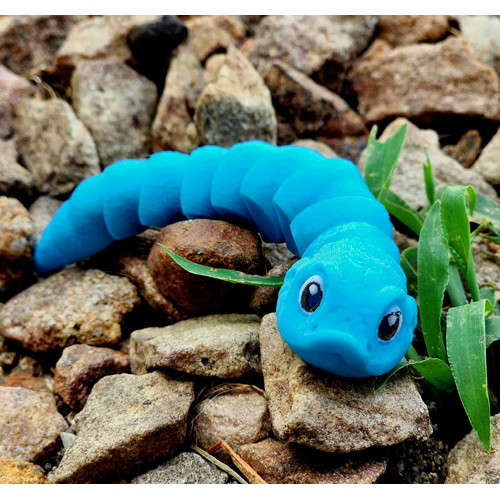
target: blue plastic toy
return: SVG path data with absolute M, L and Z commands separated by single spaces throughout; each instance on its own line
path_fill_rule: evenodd
M 114 241 L 136 235 L 148 227 L 162 227 L 179 220 L 198 218 L 222 219 L 252 227 L 259 231 L 265 241 L 286 242 L 289 249 L 302 258 L 288 271 L 279 294 L 277 309 L 278 328 L 283 338 L 298 355 L 310 364 L 335 374 L 348 377 L 376 376 L 387 372 L 401 360 L 412 340 L 417 314 L 415 300 L 407 294 L 405 273 L 401 269 L 398 249 L 392 239 L 393 229 L 387 212 L 371 193 L 355 165 L 343 159 L 326 159 L 318 153 L 306 148 L 290 146 L 279 147 L 257 141 L 249 141 L 226 149 L 216 146 L 204 146 L 187 155 L 171 151 L 154 154 L 147 160 L 123 160 L 109 166 L 101 173 L 82 182 L 55 215 L 43 234 L 35 251 L 35 263 L 38 273 L 48 273 L 90 256 L 104 249 Z

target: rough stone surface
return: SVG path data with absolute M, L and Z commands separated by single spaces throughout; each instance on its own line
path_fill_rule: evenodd
M 476 161 L 473 166 L 473 170 L 481 174 L 487 181 L 497 185 L 500 184 L 500 130 L 499 128 L 494 136 L 485 147 Z
M 204 89 L 197 103 L 194 117 L 194 121 L 198 129 L 202 144 L 214 144 L 227 147 L 239 142 L 256 139 L 272 143 L 276 143 L 277 126 L 276 115 L 272 105 L 270 92 L 257 72 L 243 54 L 233 47 L 229 47 L 227 56 L 220 68 L 214 81 L 208 84 Z
M 108 275 L 100 271 L 92 270 L 68 269 L 60 272 L 28 288 L 9 300 L 0 312 L 0 334 L 10 339 L 18 341 L 26 348 L 36 351 L 45 351 L 56 348 L 62 348 L 78 342 L 93 345 L 117 344 L 121 339 L 121 323 L 124 316 L 140 302 L 135 288 L 126 278 Z
M 269 66 L 264 75 L 264 80 L 271 92 L 274 107 L 277 113 L 281 128 L 285 127 L 298 137 L 313 137 L 320 134 L 325 137 L 339 137 L 363 134 L 367 132 L 362 120 L 348 105 L 342 98 L 324 87 L 319 85 L 303 73 L 280 61 L 275 61 Z
M 33 369 L 23 368 L 18 366 L 12 370 L 2 386 L 7 387 L 21 387 L 36 391 L 46 391 L 52 393 L 53 381 L 53 377 L 47 374 L 40 376 L 35 376 Z
M 337 153 L 330 147 L 326 144 L 322 142 L 316 140 L 310 139 L 300 139 L 293 142 L 292 145 L 310 148 L 318 152 L 327 158 L 333 158 L 338 157 Z
M 33 174 L 35 185 L 39 191 L 53 196 L 68 193 L 82 180 L 99 172 L 99 160 L 94 142 L 90 134 L 76 116 L 70 105 L 61 99 L 55 97 L 45 101 L 33 98 L 25 98 L 17 104 L 14 125 L 17 146 L 24 163 Z
M 271 267 L 275 267 L 285 263 L 291 259 L 295 258 L 294 254 L 289 251 L 285 243 L 270 243 L 262 242 L 262 251 L 265 258 Z
M 366 122 L 372 123 L 401 116 L 424 123 L 428 123 L 445 115 L 466 117 L 471 119 L 498 120 L 500 116 L 500 80 L 494 70 L 480 62 L 475 56 L 471 47 L 463 38 L 452 37 L 435 44 L 417 44 L 391 49 L 389 45 L 381 41 L 375 42 L 367 53 L 355 63 L 349 79 L 359 101 L 358 110 Z
M 497 254 L 485 249 L 485 245 L 476 242 L 481 238 L 477 238 L 475 243 L 472 244 L 472 252 L 478 285 L 481 287 L 491 285 L 495 286 L 495 292 L 496 300 L 500 300 L 500 259 Z
M 229 476 L 213 464 L 207 461 L 197 454 L 190 452 L 185 452 L 172 459 L 154 469 L 135 477 L 130 484 L 226 484 L 229 480 Z
M 144 329 L 133 332 L 131 337 L 130 356 L 131 368 L 134 373 L 140 373 L 145 367 L 148 371 L 167 368 L 193 375 L 224 378 L 236 378 L 250 376 L 261 372 L 258 357 L 258 334 L 260 323 L 259 318 L 253 315 L 230 314 L 232 315 L 213 315 L 185 320 L 166 327 Z
M 249 50 L 249 59 L 262 74 L 272 60 L 279 60 L 288 64 L 335 92 L 339 91 L 349 65 L 355 56 L 357 47 L 353 38 L 347 33 L 340 30 L 338 25 L 326 16 L 306 16 L 277 15 L 265 17 L 256 29 L 255 41 Z
M 157 241 L 176 254 L 194 262 L 212 267 L 238 270 L 250 274 L 260 274 L 263 268 L 263 262 L 260 246 L 260 239 L 257 234 L 224 221 L 215 221 L 204 219 L 177 222 L 162 229 Z M 247 300 L 251 290 L 247 285 L 238 285 L 191 274 L 180 267 L 157 245 L 153 245 L 148 261 L 149 270 L 160 292 L 182 308 L 194 315 L 222 312 L 241 312 L 247 309 Z
M 446 481 L 447 484 L 500 484 L 500 413 L 491 418 L 491 448 L 488 453 L 477 437 L 473 430 L 459 442 L 449 453 L 447 465 L 448 471 Z
M 77 23 L 86 17 L 69 15 L 63 16 L 37 15 L 19 15 L 17 16 L 3 16 L 0 20 L 0 62 L 6 66 L 15 73 L 26 76 L 38 72 L 42 69 L 53 67 L 55 54 L 63 42 L 69 30 Z
M 0 294 L 17 287 L 32 271 L 33 228 L 28 211 L 24 207 L 17 199 L 0 196 Z
M 272 439 L 266 439 L 258 443 L 242 445 L 239 450 L 240 455 L 267 483 L 276 484 L 367 484 L 374 483 L 386 470 L 388 457 L 365 456 L 359 453 L 346 455 L 329 454 L 290 443 L 285 443 Z
M 17 162 L 17 151 L 13 141 L 5 141 L 0 138 L 0 194 L 25 200 L 31 196 L 33 191 L 33 177 L 31 173 Z M 0 123 L 2 120 L 1 114 L 2 112 L 0 108 Z M 0 97 L 0 106 L 1 108 L 1 95 Z
M 62 203 L 62 202 L 48 196 L 41 196 L 36 199 L 34 203 L 30 206 L 29 211 L 34 230 L 33 235 L 36 244 L 40 238 L 42 233 Z
M 333 24 L 334 28 L 341 32 L 345 33 L 351 37 L 353 41 L 356 54 L 359 54 L 366 49 L 376 30 L 379 20 L 379 16 L 369 15 L 329 15 L 328 18 Z
M 46 478 L 42 468 L 29 462 L 9 459 L 0 457 L 0 484 L 48 484 L 48 480 Z
M 378 37 L 384 40 L 393 46 L 406 45 L 423 42 L 436 42 L 443 38 L 447 33 L 448 29 L 448 16 L 440 15 L 383 15 L 379 16 L 378 29 Z
M 274 313 L 263 317 L 260 334 L 261 359 L 265 386 L 274 434 L 280 439 L 306 445 L 327 452 L 347 452 L 365 449 L 374 446 L 389 446 L 410 439 L 425 439 L 433 432 L 427 408 L 422 400 L 412 379 L 407 376 L 392 377 L 378 393 L 373 392 L 373 379 L 348 379 L 333 376 L 309 366 L 290 350 L 279 334 Z
M 443 151 L 457 161 L 466 168 L 468 168 L 472 166 L 478 157 L 481 151 L 482 138 L 477 130 L 468 130 L 459 140 L 455 145 L 446 145 L 443 147 Z
M 157 97 L 157 90 L 153 82 L 135 72 L 132 68 L 119 61 L 98 60 L 83 62 L 77 66 L 71 78 L 73 106 L 78 116 L 93 136 L 102 165 L 106 166 L 116 161 L 127 158 L 144 158 L 150 153 L 150 127 L 154 115 Z
M 192 121 L 192 116 L 198 99 L 204 87 L 203 68 L 196 55 L 188 45 L 183 44 L 179 47 L 171 61 L 163 92 L 159 102 L 152 129 L 153 139 L 153 147 L 155 151 L 172 150 L 188 153 L 199 145 L 198 133 Z M 187 135 L 187 129 L 190 124 L 195 133 Z
M 77 438 L 66 451 L 59 466 L 51 479 L 57 483 L 86 483 L 109 477 L 121 478 L 126 474 L 147 464 L 153 464 L 173 454 L 183 445 L 187 428 L 187 415 L 194 396 L 193 383 L 171 380 L 158 372 L 140 376 L 125 374 L 104 377 L 94 387 L 83 410 L 75 417 Z
M 68 425 L 64 419 L 57 411 L 54 396 L 46 391 L 35 391 L 18 387 L 0 387 L 0 457 L 18 460 L 24 460 L 37 463 L 47 459 L 59 446 L 59 434 L 67 429 Z
M 127 355 L 113 349 L 90 346 L 82 344 L 78 344 L 65 348 L 55 367 L 53 392 L 61 397 L 66 404 L 75 411 L 79 411 L 84 407 L 88 397 L 95 383 L 104 376 L 126 372 L 129 367 L 129 360 Z
M 239 388 L 228 393 L 221 387 L 221 393 L 216 393 L 196 406 L 193 416 L 193 427 L 196 445 L 206 450 L 222 440 L 229 444 L 236 452 L 241 445 L 256 442 L 268 437 L 271 430 L 271 425 L 266 397 L 261 393 L 251 387 Z
M 438 134 L 432 129 L 420 129 L 406 119 L 401 118 L 395 120 L 387 126 L 380 138 L 382 142 L 392 135 L 403 125 L 407 124 L 407 132 L 405 140 L 391 183 L 391 189 L 412 207 L 418 209 L 425 205 L 426 201 L 425 186 L 422 166 L 426 160 L 426 150 L 432 163 L 435 180 L 436 190 L 448 184 L 471 185 L 479 192 L 486 195 L 495 197 L 496 193 L 493 187 L 486 182 L 474 169 L 467 169 L 451 158 L 440 149 Z M 362 172 L 364 168 L 364 154 L 359 164 Z
M 15 104 L 20 98 L 31 96 L 34 92 L 34 86 L 26 79 L 12 72 L 4 66 L 0 64 L 0 139 L 9 138 L 12 133 L 12 123 Z

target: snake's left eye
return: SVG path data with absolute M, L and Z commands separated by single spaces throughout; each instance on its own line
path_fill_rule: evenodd
M 317 310 L 320 305 L 321 301 L 323 297 L 323 281 L 321 277 L 316 275 L 309 278 L 302 286 L 299 295 L 299 302 L 302 309 L 307 313 L 312 313 Z
M 387 341 L 393 338 L 399 331 L 402 325 L 403 318 L 402 313 L 399 307 L 393 306 L 382 319 L 379 325 L 378 330 L 378 336 L 382 341 Z

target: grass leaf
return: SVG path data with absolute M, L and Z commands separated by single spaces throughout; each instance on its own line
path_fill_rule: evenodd
M 447 287 L 447 291 L 450 301 L 453 306 L 459 306 L 467 304 L 467 300 L 466 295 L 460 274 L 456 263 L 450 260 L 449 265 L 449 278 Z
M 490 226 L 497 236 L 500 236 L 500 204 L 488 197 L 477 192 L 476 197 L 476 204 L 472 220 L 479 224 L 485 219 L 491 222 L 493 227 Z
M 485 323 L 486 333 L 485 331 L 486 345 L 486 349 L 494 342 L 500 339 L 500 316 L 491 316 L 485 319 Z
M 195 263 L 172 252 L 164 246 L 160 244 L 159 245 L 175 262 L 185 270 L 193 274 L 217 279 L 232 283 L 258 286 L 281 287 L 283 283 L 283 278 L 278 276 L 267 276 L 251 275 L 235 270 L 223 269 L 215 268 Z
M 417 274 L 414 268 L 417 262 L 418 247 L 409 247 L 402 252 L 400 256 L 401 262 L 401 266 L 406 275 L 407 281 L 407 285 L 408 293 L 415 298 L 416 298 L 418 294 L 417 281 Z
M 428 198 L 429 206 L 432 206 L 436 200 L 435 183 L 432 165 L 427 151 L 425 151 L 426 157 L 426 161 L 423 165 L 424 177 L 425 187 L 427 198 Z
M 490 407 L 487 380 L 486 355 L 486 341 L 485 312 L 490 308 L 487 299 L 461 306 L 449 308 L 447 319 L 447 348 L 450 365 L 460 398 L 472 426 L 483 445 L 489 450 L 491 442 L 490 415 Z
M 409 228 L 417 235 L 419 235 L 423 224 L 421 216 L 417 212 L 407 205 L 405 201 L 398 196 L 397 194 L 385 187 L 379 192 L 379 201 L 383 203 L 388 212 Z

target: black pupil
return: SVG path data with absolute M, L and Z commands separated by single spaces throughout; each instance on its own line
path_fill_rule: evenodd
M 378 333 L 379 338 L 386 341 L 391 339 L 397 332 L 399 328 L 401 320 L 401 311 L 395 311 L 386 315 L 379 324 Z
M 301 301 L 301 305 L 303 309 L 307 312 L 314 312 L 319 306 L 323 295 L 320 284 L 312 281 L 305 288 L 302 293 Z

